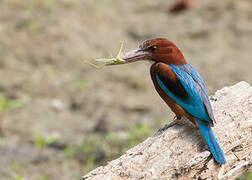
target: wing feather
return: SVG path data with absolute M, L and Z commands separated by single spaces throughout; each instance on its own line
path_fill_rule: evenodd
M 177 79 L 172 81 L 169 77 L 164 75 L 165 73 L 160 72 L 160 71 L 156 73 L 156 79 L 159 85 L 164 92 L 185 110 L 190 114 L 195 117 L 204 121 L 212 124 L 214 118 L 212 110 L 207 94 L 205 85 L 202 79 L 197 71 L 189 64 L 177 66 L 173 65 L 169 65 L 169 67 L 176 76 Z M 180 96 L 183 94 L 185 96 Z M 170 85 L 166 85 L 170 83 Z

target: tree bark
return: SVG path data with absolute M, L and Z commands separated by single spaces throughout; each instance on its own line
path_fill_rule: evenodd
M 212 98 L 211 96 L 211 102 L 217 122 L 213 128 L 214 133 L 225 154 L 227 162 L 225 165 L 218 165 L 213 159 L 198 129 L 192 126 L 187 120 L 183 120 L 178 124 L 160 133 L 157 133 L 147 139 L 143 142 L 129 150 L 119 158 L 110 162 L 105 166 L 98 167 L 83 177 L 84 180 L 99 179 L 224 179 L 233 179 L 240 176 L 246 171 L 251 170 L 252 160 L 252 88 L 247 82 L 241 82 L 235 85 L 218 90 Z

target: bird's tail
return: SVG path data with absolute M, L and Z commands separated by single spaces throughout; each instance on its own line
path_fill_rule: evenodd
M 216 139 L 210 126 L 202 121 L 197 119 L 198 120 L 196 120 L 201 133 L 203 136 L 213 156 L 217 162 L 221 164 L 225 164 L 226 162 L 224 154 Z

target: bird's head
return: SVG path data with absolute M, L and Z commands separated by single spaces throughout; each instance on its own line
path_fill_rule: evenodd
M 177 65 L 186 64 L 186 62 L 183 55 L 179 49 L 170 41 L 166 39 L 162 38 L 155 38 L 157 39 L 153 39 L 147 40 L 136 49 L 128 52 L 121 58 L 125 60 L 125 63 L 129 63 L 141 60 L 150 60 L 156 62 L 164 62 L 162 63 Z

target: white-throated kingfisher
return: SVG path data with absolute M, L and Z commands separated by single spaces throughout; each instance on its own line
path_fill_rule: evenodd
M 215 137 L 211 128 L 215 120 L 213 112 L 207 93 L 205 84 L 201 77 L 195 68 L 188 63 L 186 61 L 181 51 L 169 40 L 162 38 L 158 38 L 152 39 L 146 41 L 135 50 L 133 50 L 127 53 L 121 58 L 125 60 L 125 63 L 129 63 L 141 60 L 147 60 L 154 61 L 150 69 L 151 78 L 158 93 L 176 115 L 176 120 L 166 126 L 170 127 L 176 123 L 174 123 L 182 118 L 186 118 L 192 122 L 195 126 L 199 128 L 201 133 L 205 140 L 214 158 L 218 163 L 223 164 L 226 162 L 224 154 Z

